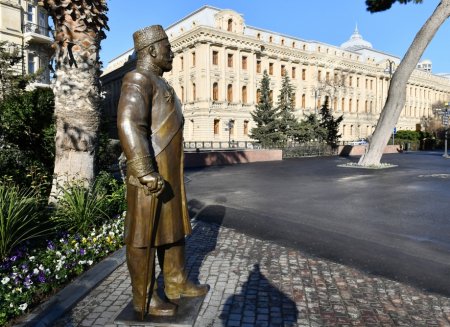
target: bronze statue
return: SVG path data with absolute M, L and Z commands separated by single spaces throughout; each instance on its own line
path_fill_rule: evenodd
M 184 183 L 183 160 L 183 126 L 184 120 L 181 109 L 181 104 L 173 89 L 161 75 L 172 69 L 173 53 L 165 31 L 159 24 L 139 30 L 133 34 L 137 63 L 135 70 L 126 74 L 123 80 L 118 109 L 118 128 L 120 141 L 127 160 L 127 197 L 128 209 L 125 221 L 125 236 L 127 263 L 131 279 L 134 309 L 143 315 L 147 312 L 152 315 L 167 316 L 175 314 L 176 305 L 159 297 L 157 293 L 154 272 L 156 249 L 164 280 L 164 292 L 169 300 L 175 300 L 181 297 L 193 297 L 205 295 L 208 289 L 206 285 L 195 285 L 186 279 L 184 237 L 191 233 Z M 151 300 L 146 300 L 149 292 Z

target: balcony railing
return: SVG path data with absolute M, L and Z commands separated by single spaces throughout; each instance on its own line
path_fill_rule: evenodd
M 50 29 L 44 26 L 42 26 L 29 22 L 25 24 L 24 25 L 24 33 L 34 33 L 48 37 L 50 37 Z

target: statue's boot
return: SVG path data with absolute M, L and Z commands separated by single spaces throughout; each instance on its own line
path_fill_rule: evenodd
M 185 245 L 178 243 L 172 246 L 164 248 L 163 260 L 163 272 L 165 288 L 164 290 L 167 297 L 171 300 L 176 300 L 182 297 L 196 297 L 205 295 L 208 291 L 208 285 L 197 285 L 187 279 L 187 275 L 185 271 Z
M 150 287 L 153 286 L 152 296 L 150 300 L 150 304 L 148 310 L 148 314 L 156 316 L 173 316 L 176 311 L 176 305 L 162 300 L 157 293 L 157 284 L 154 275 L 154 263 L 155 249 L 150 249 L 149 257 L 147 285 L 145 285 L 145 266 L 143 265 L 147 260 L 147 248 L 137 248 L 128 246 L 126 247 L 127 255 L 127 264 L 131 279 L 133 302 L 133 307 L 136 312 L 142 313 L 142 310 L 147 311 L 146 293 L 147 295 Z

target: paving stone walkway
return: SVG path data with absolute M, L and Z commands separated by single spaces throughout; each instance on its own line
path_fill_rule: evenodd
M 188 240 L 188 270 L 192 280 L 209 284 L 211 288 L 201 308 L 195 326 L 199 327 L 214 326 L 242 326 L 247 327 L 286 326 L 450 326 L 450 298 L 421 291 L 415 288 L 384 278 L 366 274 L 359 270 L 326 260 L 317 258 L 273 243 L 247 236 L 234 230 L 203 222 L 195 222 L 193 235 Z M 123 264 L 94 289 L 69 312 L 56 323 L 56 327 L 79 326 L 115 326 L 114 319 L 131 298 L 131 288 L 126 265 Z

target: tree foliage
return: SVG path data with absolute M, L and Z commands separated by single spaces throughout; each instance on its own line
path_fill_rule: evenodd
M 328 107 L 328 99 L 327 97 L 320 110 L 321 120 L 320 125 L 325 133 L 324 140 L 326 143 L 334 147 L 336 147 L 338 143 L 341 136 L 339 133 L 339 126 L 343 119 L 343 114 L 337 118 L 333 116 Z
M 256 124 L 256 127 L 252 128 L 250 137 L 260 142 L 263 147 L 268 147 L 278 143 L 281 139 L 281 135 L 277 129 L 278 125 L 277 120 L 278 114 L 278 110 L 274 107 L 270 98 L 270 79 L 265 69 L 261 82 L 260 89 L 260 97 L 259 102 L 254 112 L 251 113 L 252 117 Z
M 384 11 L 390 9 L 393 4 L 397 2 L 401 4 L 406 4 L 411 2 L 416 3 L 422 3 L 422 0 L 366 0 L 366 2 L 367 10 L 372 13 L 377 12 Z
M 52 91 L 47 88 L 38 88 L 32 91 L 18 92 L 7 97 L 0 102 L 0 138 L 1 142 L 0 149 L 0 169 L 4 176 L 11 176 L 15 182 L 22 185 L 26 185 L 30 182 L 26 177 L 31 173 L 39 171 L 46 176 L 50 176 L 53 168 L 54 154 L 54 137 L 55 133 L 53 113 L 54 109 L 54 97 Z
M 297 141 L 301 142 L 305 142 L 318 141 L 320 142 L 326 138 L 327 132 L 325 127 L 321 125 L 321 122 L 316 114 L 310 114 L 305 116 L 305 118 L 299 122 L 299 132 L 297 137 Z
M 277 129 L 281 134 L 281 144 L 284 145 L 288 142 L 294 141 L 298 139 L 300 130 L 299 122 L 293 113 L 294 107 L 293 88 L 290 82 L 289 78 L 286 73 L 282 81 L 282 85 L 278 99 L 278 103 L 277 107 L 278 111 L 278 116 L 277 123 L 278 127 Z

